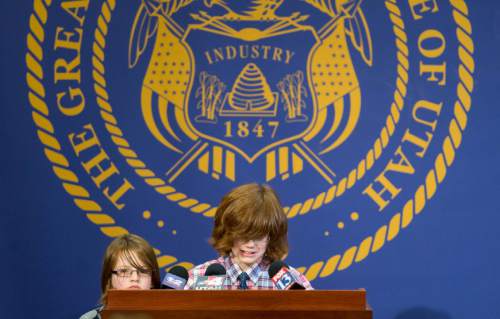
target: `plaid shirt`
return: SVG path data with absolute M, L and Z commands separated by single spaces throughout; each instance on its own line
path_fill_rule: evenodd
M 218 263 L 222 264 L 226 270 L 226 277 L 224 281 L 224 289 L 229 290 L 237 290 L 239 285 L 238 276 L 243 272 L 239 266 L 233 262 L 229 256 L 222 256 L 217 259 L 206 262 L 193 268 L 189 272 L 189 278 L 184 289 L 193 289 L 196 282 L 199 276 L 204 276 L 206 270 L 211 264 Z M 254 264 L 251 268 L 246 271 L 249 277 L 247 283 L 248 289 L 259 290 L 277 290 L 277 289 L 269 276 L 268 271 L 270 264 L 267 262 L 263 261 L 258 264 Z M 305 276 L 292 267 L 289 267 L 291 272 L 297 280 L 297 283 L 301 285 L 308 290 L 312 290 L 313 288 Z

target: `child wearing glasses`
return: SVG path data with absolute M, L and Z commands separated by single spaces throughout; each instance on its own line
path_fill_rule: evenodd
M 125 290 L 134 289 L 143 290 L 156 288 L 160 288 L 160 275 L 159 268 L 153 248 L 142 237 L 131 234 L 127 234 L 116 238 L 111 242 L 107 248 L 104 256 L 101 277 L 101 296 L 100 301 L 102 305 L 82 315 L 79 319 L 101 319 L 100 314 L 106 301 L 107 292 L 111 289 L 116 289 Z
M 224 196 L 215 214 L 214 225 L 210 242 L 214 248 L 221 256 L 217 259 L 209 261 L 195 267 L 189 271 L 189 279 L 184 289 L 194 289 L 199 278 L 204 275 L 208 267 L 213 264 L 220 264 L 226 269 L 226 275 L 222 289 L 253 289 L 272 290 L 277 288 L 268 273 L 271 263 L 282 260 L 288 253 L 287 228 L 287 219 L 276 193 L 268 186 L 253 183 L 240 186 L 234 189 Z M 313 289 L 308 280 L 294 268 L 288 267 L 297 283 L 306 289 Z

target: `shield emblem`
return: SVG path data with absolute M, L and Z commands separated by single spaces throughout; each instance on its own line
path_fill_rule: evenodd
M 187 30 L 183 39 L 189 51 L 193 74 L 183 110 L 186 122 L 195 134 L 206 140 L 226 146 L 242 156 L 249 162 L 253 162 L 258 156 L 271 148 L 303 137 L 313 126 L 317 111 L 316 95 L 311 80 L 310 64 L 312 53 L 319 42 L 314 30 L 306 27 L 298 27 L 279 34 L 274 33 L 266 35 L 265 31 L 271 27 L 270 22 L 252 21 L 249 28 L 249 21 L 243 22 L 234 21 L 230 25 L 230 32 L 222 32 L 200 26 L 192 26 Z

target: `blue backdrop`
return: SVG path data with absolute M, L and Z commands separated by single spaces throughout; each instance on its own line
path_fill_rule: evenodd
M 317 289 L 366 289 L 376 318 L 500 318 L 498 307 L 500 279 L 498 249 L 500 150 L 498 146 L 500 111 L 496 104 L 499 90 L 500 6 L 494 1 L 264 1 L 256 7 L 249 1 L 230 2 L 229 7 L 208 6 L 202 1 L 177 1 L 178 7 L 155 1 L 45 1 L 1 2 L 2 43 L 1 62 L 2 140 L 1 184 L 3 209 L 0 221 L 2 261 L 0 267 L 4 280 L 0 306 L 1 318 L 69 318 L 78 316 L 98 302 L 101 257 L 111 238 L 128 231 L 144 236 L 156 249 L 162 270 L 177 264 L 188 267 L 216 256 L 208 244 L 215 208 L 222 195 L 234 186 L 249 182 L 268 183 L 278 191 L 289 218 L 290 254 L 286 261 L 302 270 Z

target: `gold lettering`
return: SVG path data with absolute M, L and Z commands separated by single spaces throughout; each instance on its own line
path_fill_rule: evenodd
M 84 126 L 84 131 L 78 134 L 71 133 L 69 136 L 70 144 L 71 144 L 76 155 L 79 156 L 81 152 L 89 149 L 95 146 L 100 146 L 99 140 L 98 140 L 92 125 L 88 124 Z
M 119 178 L 119 171 L 114 164 L 110 161 L 109 157 L 101 146 L 101 144 L 92 125 L 90 124 L 86 124 L 83 131 L 77 134 L 71 133 L 68 137 L 75 153 L 80 158 L 83 152 L 97 149 L 98 152 L 89 159 L 80 163 L 84 169 L 90 176 L 95 185 L 100 189 L 104 186 L 106 187 L 101 191 L 105 197 L 118 209 L 122 210 L 125 206 L 125 204 L 119 202 L 122 198 L 129 190 L 133 190 L 134 188 L 129 181 L 123 178 Z M 120 185 L 115 191 L 111 192 L 109 185 L 104 185 L 112 182 L 115 184 L 119 181 Z
M 81 28 L 74 28 L 74 32 L 68 31 L 61 27 L 57 27 L 55 36 L 54 49 L 68 49 L 77 51 L 79 53 L 81 48 L 82 36 L 83 32 Z M 76 35 L 76 39 L 74 38 Z
M 435 103 L 425 100 L 418 100 L 415 104 L 412 110 L 412 117 L 417 123 L 425 125 L 429 127 L 434 131 L 436 127 L 437 123 L 437 118 L 440 114 L 442 107 L 443 103 Z M 424 120 L 424 115 L 430 113 L 424 111 L 426 110 L 432 112 L 431 116 L 432 114 L 434 121 Z M 421 114 L 419 117 L 417 113 Z
M 81 79 L 81 73 L 79 68 L 80 64 L 80 57 L 79 55 L 69 62 L 62 58 L 57 59 L 54 64 L 54 82 L 56 83 L 62 80 L 64 81 L 71 80 L 77 81 L 79 84 Z
M 288 50 L 286 50 L 286 56 L 285 63 L 288 64 L 290 63 L 291 59 L 295 54 L 295 52 Z
M 223 61 L 224 59 L 224 55 L 221 48 L 218 48 L 213 50 L 214 52 L 216 61 Z
M 363 192 L 363 194 L 369 196 L 378 206 L 381 212 L 390 202 L 390 200 L 394 199 L 400 192 L 402 188 L 398 188 L 384 175 L 385 171 L 374 180 L 381 186 L 377 192 L 374 188 L 374 184 L 372 182 Z M 384 199 L 383 195 L 386 193 L 389 193 L 391 199 Z
M 418 45 L 420 53 L 427 58 L 439 58 L 443 53 L 446 47 L 446 41 L 442 33 L 437 30 L 430 29 L 421 33 L 418 39 Z M 446 62 L 442 62 L 441 64 L 429 64 L 421 61 L 419 71 L 421 76 L 428 75 L 426 80 L 430 82 L 437 82 L 438 85 L 442 86 L 446 84 Z
M 94 169 L 94 173 L 97 169 L 98 176 L 95 176 L 95 173 L 91 177 L 94 182 L 99 189 L 104 181 L 108 180 L 112 175 L 118 174 L 118 170 L 114 164 L 109 161 L 109 158 L 101 147 L 99 153 L 92 158 L 88 161 L 81 163 L 86 172 L 90 174 Z
M 233 46 L 229 45 L 224 47 L 214 48 L 203 52 L 208 64 L 212 64 L 229 60 L 234 60 L 239 59 L 243 60 L 248 59 L 258 59 L 267 60 L 271 59 L 274 61 L 289 64 L 295 53 L 295 52 L 278 47 L 275 47 L 267 45 L 245 45 Z
M 233 46 L 226 46 L 226 57 L 228 60 L 232 60 L 236 59 L 237 55 L 237 51 L 235 47 Z
M 443 35 L 440 31 L 433 29 L 428 29 L 420 34 L 418 41 L 418 46 L 421 54 L 428 58 L 436 58 L 442 55 L 445 49 L 446 43 L 445 39 Z M 437 46 L 431 47 L 437 40 Z M 430 45 L 424 47 L 424 42 Z M 429 40 L 435 40 L 433 41 L 427 41 Z
M 123 179 L 123 183 L 121 185 L 114 193 L 110 194 L 109 193 L 109 187 L 107 187 L 103 190 L 103 194 L 111 201 L 116 208 L 120 210 L 124 208 L 125 204 L 123 204 L 119 203 L 119 201 L 127 191 L 131 190 L 135 189 L 134 188 L 129 182 L 127 179 Z
M 211 58 L 210 53 L 207 51 L 204 52 L 206 59 L 207 57 L 207 60 L 209 64 L 213 64 L 213 62 Z
M 239 50 L 240 58 L 243 59 L 247 59 L 249 55 L 249 46 L 247 45 L 241 45 L 239 46 Z
M 77 102 L 71 105 L 63 104 L 63 98 L 67 96 L 67 92 L 61 92 L 56 95 L 57 99 L 57 105 L 59 109 L 64 115 L 69 116 L 75 116 L 80 114 L 84 110 L 85 106 L 85 98 L 81 89 L 79 88 L 73 88 L 69 87 L 68 92 L 69 90 L 69 102 Z
M 374 183 L 371 183 L 363 192 L 363 194 L 369 196 L 377 205 L 381 211 L 400 193 L 402 189 L 397 187 L 386 175 L 389 172 L 393 172 L 412 175 L 415 171 L 413 166 L 404 153 L 400 145 L 394 154 L 396 157 L 389 162 L 382 173 L 377 176 L 374 181 L 377 183 L 378 192 L 374 187 Z M 388 192 L 389 197 L 384 195 Z
M 265 45 L 262 46 L 263 54 L 263 59 L 267 60 L 268 58 L 269 51 L 271 48 L 271 46 Z
M 54 83 L 58 83 L 60 81 L 75 81 L 79 83 L 81 82 L 80 59 L 80 54 L 82 39 L 82 28 L 75 28 L 74 31 L 66 31 L 63 27 L 58 27 L 56 30 L 54 45 L 54 50 L 65 49 L 75 51 L 76 55 L 70 62 L 64 58 L 57 58 L 54 64 Z M 65 116 L 75 116 L 80 114 L 85 107 L 85 98 L 81 89 L 69 86 L 62 91 L 56 94 L 58 108 Z M 64 104 L 63 99 L 68 96 L 69 92 L 69 101 Z
M 421 150 L 416 153 L 417 157 L 423 158 L 428 148 L 433 137 L 433 136 L 434 135 L 429 132 L 425 132 L 427 139 L 425 140 L 411 133 L 409 129 L 407 129 L 402 139 L 403 142 L 408 142 L 420 148 Z
M 396 155 L 396 161 L 392 160 L 388 163 L 385 170 L 388 171 L 406 174 L 412 175 L 415 171 L 413 166 L 404 153 L 402 149 L 402 148 L 401 144 L 393 155 Z
M 273 58 L 271 58 L 275 61 L 282 61 L 282 57 L 283 51 L 281 48 L 276 48 L 278 47 L 274 48 L 273 53 Z
M 435 13 L 439 11 L 436 0 L 408 0 L 408 3 L 414 20 L 418 20 L 422 18 L 423 14 L 430 13 Z
M 446 62 L 444 62 L 440 64 L 424 64 L 421 60 L 420 65 L 420 75 L 429 74 L 429 77 L 427 77 L 427 81 L 432 82 L 438 82 L 438 85 L 443 86 L 446 84 Z
M 89 0 L 73 0 L 71 1 L 66 1 L 61 3 L 61 7 L 81 25 L 82 27 L 85 19 L 85 12 L 87 11 L 89 3 Z M 80 16 L 80 10 L 83 9 L 84 13 Z
M 256 59 L 259 58 L 260 54 L 259 50 L 259 46 L 257 45 L 252 45 L 251 50 L 252 51 L 251 56 L 252 59 Z

